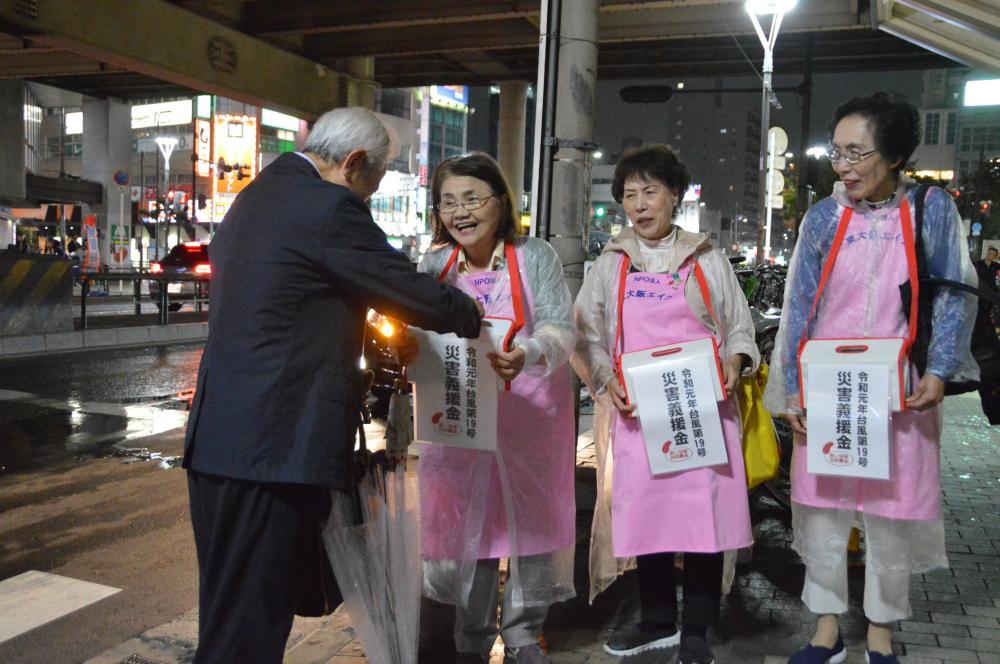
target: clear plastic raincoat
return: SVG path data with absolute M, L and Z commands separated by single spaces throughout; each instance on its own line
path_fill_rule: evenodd
M 575 544 L 575 431 L 571 374 L 567 362 L 575 342 L 571 298 L 564 279 L 562 266 L 552 246 L 536 238 L 519 238 L 515 244 L 525 303 L 525 324 L 513 342 L 527 353 L 525 368 L 511 383 L 510 390 L 499 392 L 497 448 L 494 453 L 423 444 L 419 463 L 425 594 L 434 599 L 465 607 L 478 560 L 509 557 L 509 576 L 504 591 L 512 593 L 512 606 L 545 606 L 574 596 L 573 563 Z M 505 258 L 494 271 L 461 276 L 453 266 L 443 278 L 483 302 L 487 316 L 511 316 L 511 281 Z M 440 277 L 453 249 L 448 247 L 430 251 L 419 265 L 420 270 Z M 518 562 L 530 556 L 528 564 Z
M 850 225 L 808 334 L 812 337 L 847 338 L 906 336 L 907 321 L 898 287 L 909 278 L 901 232 L 901 204 L 905 196 L 912 212 L 915 183 L 901 174 L 895 197 L 879 209 L 850 199 L 841 183 L 835 184 L 834 195 L 814 205 L 804 219 L 788 273 L 782 318 L 772 358 L 771 377 L 765 392 L 765 405 L 774 413 L 800 413 L 797 350 L 810 313 L 823 266 L 846 206 L 854 206 Z M 878 573 L 919 572 L 947 566 L 940 503 L 939 467 L 941 412 L 941 405 L 927 411 L 892 413 L 890 481 L 823 477 L 806 473 L 804 440 L 797 439 L 792 461 L 794 546 L 806 563 L 832 569 L 844 564 L 850 527 L 860 517 L 866 531 L 868 564 Z M 969 350 L 976 305 L 973 297 L 955 289 L 940 288 L 933 302 L 933 335 L 929 349 L 927 371 L 944 379 L 969 380 L 978 378 L 978 368 Z M 931 188 L 925 200 L 923 234 L 929 272 L 935 276 L 977 285 L 977 278 L 967 254 L 961 221 L 950 195 L 938 188 Z M 910 390 L 920 379 L 912 369 Z
M 644 272 L 673 273 L 693 254 L 697 254 L 708 285 L 713 307 L 724 329 L 718 331 L 694 278 L 685 282 L 684 294 L 691 311 L 707 329 L 721 339 L 720 352 L 723 358 L 739 353 L 750 356 L 755 371 L 760 359 L 754 340 L 753 326 L 744 296 L 728 261 L 721 252 L 712 250 L 707 236 L 691 233 L 678 228 L 662 242 L 669 242 L 673 250 L 651 252 L 643 250 L 632 228 L 626 228 L 608 243 L 588 274 L 574 306 L 579 336 L 573 366 L 586 383 L 595 400 L 594 437 L 597 465 L 597 498 L 591 535 L 590 558 L 590 601 L 605 589 L 621 574 L 634 566 L 634 558 L 615 558 L 612 546 L 612 510 L 614 459 L 610 451 L 618 414 L 607 392 L 607 383 L 614 378 L 612 354 L 618 320 L 617 302 L 618 274 L 622 253 L 627 254 L 636 269 Z

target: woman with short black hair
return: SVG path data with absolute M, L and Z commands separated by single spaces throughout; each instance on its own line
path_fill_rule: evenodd
M 712 246 L 707 234 L 690 233 L 673 224 L 691 180 L 687 169 L 668 145 L 648 145 L 624 156 L 616 167 L 611 191 L 623 207 L 632 225 L 610 240 L 586 277 L 575 305 L 579 340 L 576 366 L 595 399 L 594 436 L 598 469 L 598 493 L 591 538 L 591 600 L 634 563 L 638 570 L 640 622 L 616 630 L 605 643 L 606 652 L 622 656 L 679 645 L 680 664 L 714 664 L 715 658 L 706 636 L 719 615 L 724 551 L 748 547 L 752 543 L 738 409 L 731 396 L 743 370 L 753 370 L 759 362 L 749 307 L 726 257 Z M 726 463 L 653 475 L 642 432 L 615 366 L 623 353 L 710 337 L 717 342 L 728 398 L 718 403 L 717 432 L 708 443 L 726 449 Z M 684 552 L 683 614 L 679 614 L 674 579 L 675 552 Z M 665 456 L 673 443 L 688 445 L 678 437 L 664 445 Z M 701 425 L 691 425 L 692 440 Z M 692 454 L 689 446 L 675 450 Z
M 831 196 L 814 205 L 804 218 L 791 263 L 765 404 L 772 412 L 786 414 L 796 434 L 791 468 L 794 547 L 805 563 L 806 575 L 802 597 L 808 609 L 819 616 L 815 637 L 789 660 L 790 664 L 838 664 L 848 659 L 837 616 L 847 611 L 847 543 L 852 526 L 860 519 L 864 524 L 866 548 L 864 611 L 869 621 L 865 661 L 869 664 L 898 664 L 891 647 L 891 623 L 910 617 L 909 575 L 947 567 L 940 499 L 939 454 L 944 381 L 974 379 L 979 373 L 969 350 L 975 307 L 974 299 L 958 290 L 942 288 L 934 293 L 933 332 L 922 377 L 911 361 L 905 409 L 891 414 L 888 480 L 816 474 L 808 471 L 805 412 L 800 404 L 799 350 L 806 339 L 908 338 L 911 332 L 900 288 L 916 271 L 914 216 L 917 184 L 902 172 L 920 140 L 919 113 L 904 99 L 884 93 L 849 100 L 837 109 L 831 124 L 828 156 L 839 179 Z M 922 235 L 930 275 L 975 285 L 976 279 L 965 248 L 960 219 L 950 194 L 932 186 L 924 199 Z

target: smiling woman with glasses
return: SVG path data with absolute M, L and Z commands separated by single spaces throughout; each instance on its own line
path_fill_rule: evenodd
M 868 423 L 858 417 L 838 420 L 838 456 L 834 460 L 818 431 L 823 420 L 810 421 L 814 437 L 808 440 L 806 415 L 800 404 L 799 350 L 806 339 L 911 338 L 909 301 L 904 305 L 905 285 L 916 296 L 909 276 L 916 273 L 915 215 L 918 185 L 902 171 L 920 141 L 919 112 L 902 98 L 882 93 L 850 100 L 838 107 L 831 124 L 828 156 L 839 179 L 831 196 L 814 205 L 804 218 L 791 263 L 765 403 L 772 412 L 786 414 L 796 434 L 791 467 L 794 546 L 807 567 L 802 599 L 819 620 L 813 639 L 789 659 L 789 664 L 837 664 L 848 659 L 839 628 L 839 615 L 848 611 L 847 544 L 853 524 L 864 522 L 866 556 L 863 609 L 869 622 L 865 660 L 868 664 L 898 664 L 891 646 L 891 624 L 910 617 L 910 575 L 948 567 L 941 510 L 939 467 L 942 401 L 945 381 L 974 379 L 979 373 L 969 349 L 976 302 L 962 292 L 944 287 L 933 293 L 932 334 L 924 368 L 903 354 L 909 370 L 904 409 L 892 413 L 888 436 L 888 479 L 839 477 L 811 472 L 817 465 L 869 460 Z M 941 188 L 931 187 L 923 198 L 922 239 L 930 276 L 976 284 L 963 237 L 963 227 L 951 196 Z M 871 443 L 871 450 L 885 450 L 886 443 Z M 888 402 L 877 406 L 886 414 Z
M 510 385 L 498 393 L 496 450 L 484 451 L 429 445 L 422 450 L 419 465 L 424 592 L 431 598 L 457 606 L 454 636 L 458 663 L 486 663 L 498 632 L 506 647 L 505 663 L 544 664 L 550 661 L 538 643 L 549 605 L 574 596 L 573 565 L 576 538 L 574 479 L 575 453 L 574 399 L 568 361 L 576 340 L 571 298 L 556 251 L 541 239 L 520 236 L 513 196 L 498 164 L 486 154 L 474 153 L 442 161 L 434 170 L 432 184 L 434 246 L 417 268 L 461 289 L 480 303 L 488 318 L 506 318 L 522 325 L 510 346 L 478 359 L 478 368 Z M 511 571 L 500 593 L 499 558 L 509 558 Z M 461 375 L 455 389 L 464 391 L 466 377 Z M 405 364 L 415 357 L 401 357 Z

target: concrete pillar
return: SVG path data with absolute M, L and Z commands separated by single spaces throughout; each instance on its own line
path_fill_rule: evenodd
M 500 103 L 498 149 L 498 162 L 510 185 L 514 196 L 515 211 L 521 212 L 523 190 L 526 117 L 527 82 L 519 81 L 509 81 L 500 84 Z
M 560 34 L 556 99 L 555 138 L 561 141 L 572 141 L 577 147 L 558 147 L 552 166 L 552 190 L 549 208 L 549 241 L 556 250 L 564 266 L 567 283 L 574 298 L 582 285 L 585 255 L 583 243 L 585 229 L 590 220 L 591 150 L 582 147 L 582 143 L 592 143 L 598 47 L 597 32 L 599 0 L 574 0 L 561 3 Z
M 19 79 L 0 80 L 0 205 L 19 203 L 26 197 L 25 159 L 26 138 L 25 133 L 25 115 L 29 112 L 25 105 L 24 83 Z M 38 122 L 41 123 L 41 110 L 37 109 Z M 0 250 L 7 248 L 3 243 Z
M 357 56 L 359 57 L 343 58 L 339 64 L 344 71 L 352 78 L 348 84 L 348 95 L 345 101 L 347 106 L 359 106 L 374 110 L 375 98 L 374 63 L 374 58 L 369 56 Z
M 90 212 L 97 214 L 97 224 L 101 237 L 100 250 L 102 264 L 108 264 L 111 245 L 111 225 L 123 223 L 131 229 L 130 200 L 127 191 L 123 197 L 113 179 L 114 173 L 120 170 L 130 174 L 130 167 L 132 159 L 131 142 L 131 124 L 130 105 L 126 102 L 110 99 L 86 99 L 83 104 L 83 131 L 82 178 L 102 184 L 104 199 L 102 206 L 91 206 Z

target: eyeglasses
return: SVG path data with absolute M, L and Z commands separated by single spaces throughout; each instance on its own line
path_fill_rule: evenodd
M 449 216 L 455 213 L 460 206 L 469 212 L 477 210 L 485 206 L 490 198 L 494 197 L 492 194 L 482 198 L 478 197 L 472 197 L 462 201 L 449 200 L 441 202 L 435 206 L 438 212 Z
M 859 163 L 869 156 L 879 151 L 875 149 L 865 152 L 860 152 L 857 150 L 850 150 L 843 152 L 830 146 L 826 151 L 825 154 L 832 163 L 836 163 L 842 159 L 848 164 L 854 165 Z

